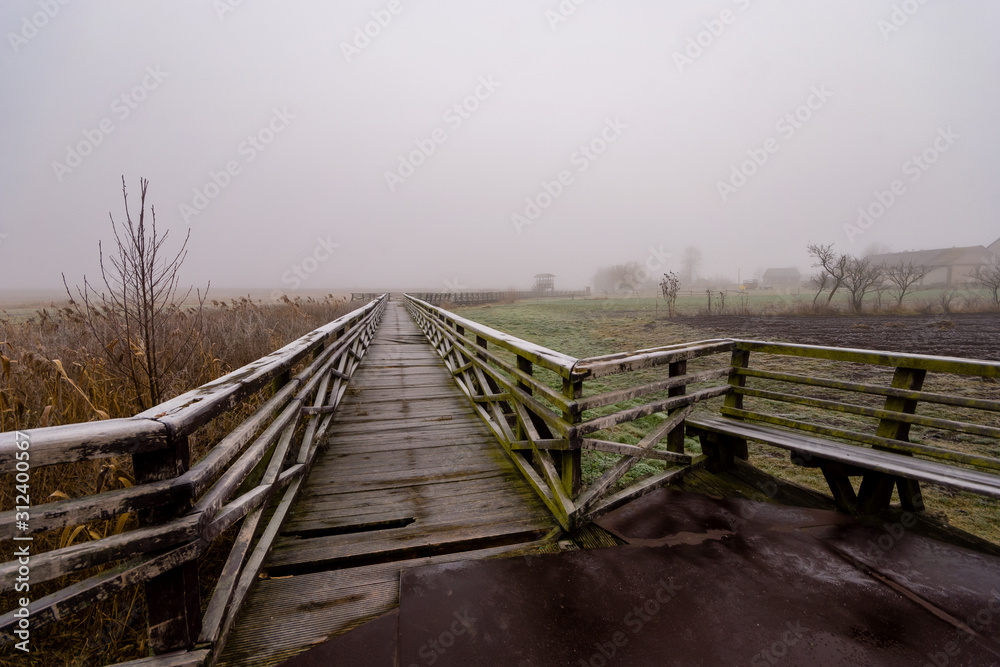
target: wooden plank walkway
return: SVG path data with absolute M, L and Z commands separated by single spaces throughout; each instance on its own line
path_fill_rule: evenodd
M 400 302 L 389 302 L 383 321 L 337 412 L 324 447 L 264 567 L 267 578 L 258 581 L 227 642 L 220 665 L 272 665 L 397 606 L 399 570 L 428 563 L 494 556 L 535 543 L 558 526 L 469 404 Z

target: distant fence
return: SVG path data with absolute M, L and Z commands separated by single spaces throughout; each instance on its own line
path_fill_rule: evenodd
M 590 288 L 585 290 L 569 291 L 490 291 L 468 292 L 420 293 L 409 293 L 413 296 L 423 301 L 436 305 L 446 304 L 459 305 L 467 305 L 489 303 L 512 300 L 539 298 L 570 298 L 591 296 Z M 352 293 L 352 301 L 368 301 L 380 295 L 369 293 Z

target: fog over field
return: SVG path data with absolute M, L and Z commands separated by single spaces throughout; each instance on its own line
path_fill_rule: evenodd
M 989 244 L 1000 236 L 1000 5 L 991 1 L 846 0 L 814 2 L 751 0 L 675 3 L 646 0 L 486 0 L 482 2 L 189 0 L 111 1 L 5 0 L 0 7 L 0 290 L 59 290 L 63 271 L 72 285 L 97 274 L 97 241 L 110 241 L 109 213 L 122 220 L 121 177 L 137 207 L 140 178 L 147 178 L 158 225 L 178 240 L 192 230 L 183 281 L 227 288 L 295 292 L 410 287 L 430 290 L 529 287 L 534 273 L 554 273 L 557 288 L 582 288 L 600 266 L 635 260 L 656 270 L 678 269 L 684 248 L 697 245 L 702 254 L 701 274 L 737 277 L 771 265 L 810 269 L 806 243 L 836 243 L 839 250 L 860 254 L 873 245 L 893 250 Z

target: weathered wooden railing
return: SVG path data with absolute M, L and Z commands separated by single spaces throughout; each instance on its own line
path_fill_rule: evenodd
M 742 340 L 736 340 L 731 361 L 731 390 L 717 416 L 689 422 L 688 433 L 700 436 L 712 467 L 727 467 L 735 456 L 746 458 L 747 439 L 791 450 L 793 463 L 821 469 L 836 501 L 844 510 L 875 515 L 888 506 L 895 486 L 903 509 L 914 511 L 924 509 L 919 481 L 1000 498 L 1000 414 L 1000 362 L 912 354 Z M 853 475 L 863 477 L 857 492 L 849 479 Z
M 684 473 L 698 462 L 684 450 L 684 421 L 698 403 L 729 392 L 727 362 L 688 373 L 687 361 L 728 353 L 734 348 L 731 341 L 715 340 L 584 359 L 574 358 L 487 327 L 407 295 L 407 308 L 444 361 L 461 388 L 517 466 L 563 526 L 569 529 L 588 521 Z M 620 456 L 587 485 L 582 485 L 581 454 L 584 449 Z M 642 435 L 636 444 L 613 442 L 608 432 L 624 425 Z M 623 478 L 640 460 L 654 469 L 631 484 L 622 484 Z M 614 375 L 625 375 L 618 383 L 606 382 Z
M 31 631 L 133 585 L 145 584 L 150 647 L 156 653 L 188 651 L 170 658 L 169 665 L 200 664 L 219 650 L 315 457 L 318 446 L 381 319 L 388 296 L 384 296 L 227 375 L 129 419 L 103 421 L 0 434 L 0 467 L 5 475 L 23 473 L 25 484 L 39 467 L 111 457 L 131 456 L 136 485 L 87 497 L 28 507 L 28 520 L 12 511 L 0 513 L 0 537 L 5 545 L 30 546 L 33 535 L 135 512 L 140 522 L 137 529 L 1 564 L 0 577 L 4 593 L 14 590 L 16 581 L 30 579 L 31 586 L 99 566 L 116 565 L 28 604 Z M 268 387 L 273 394 L 194 465 L 189 467 L 189 437 Z M 215 539 L 242 520 L 241 526 L 203 617 L 201 612 L 197 559 Z M 15 641 L 21 617 L 18 607 L 0 617 L 0 635 L 4 643 Z M 260 525 L 271 501 L 280 497 L 267 525 Z

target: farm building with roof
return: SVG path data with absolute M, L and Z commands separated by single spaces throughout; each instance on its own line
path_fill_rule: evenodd
M 997 263 L 1000 256 L 1000 238 L 988 247 L 982 245 L 976 246 L 910 251 L 872 255 L 870 258 L 873 263 L 887 265 L 911 264 L 924 267 L 929 271 L 918 284 L 923 285 L 964 285 L 974 282 L 973 273 L 979 268 Z
M 792 267 L 788 268 L 768 268 L 764 273 L 762 279 L 765 288 L 788 288 L 801 286 L 802 278 L 801 274 L 797 268 Z

